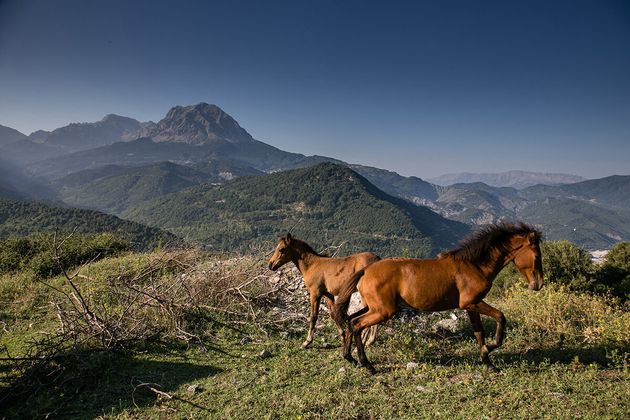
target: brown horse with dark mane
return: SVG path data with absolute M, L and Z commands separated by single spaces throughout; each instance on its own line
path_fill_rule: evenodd
M 321 298 L 325 297 L 332 318 L 334 296 L 338 295 L 341 290 L 346 290 L 348 294 L 348 305 L 352 294 L 356 291 L 356 284 L 352 287 L 347 287 L 347 282 L 351 279 L 352 275 L 381 259 L 376 254 L 369 252 L 364 252 L 341 258 L 332 258 L 317 253 L 312 247 L 302 240 L 293 237 L 288 232 L 286 236 L 279 238 L 277 246 L 269 262 L 269 268 L 274 271 L 289 262 L 293 262 L 301 273 L 310 295 L 310 324 L 307 337 L 301 347 L 307 348 L 312 342 L 316 326 Z M 375 338 L 376 326 L 370 331 L 367 344 L 371 343 Z M 337 323 L 340 335 L 343 336 L 343 323 Z
M 441 311 L 459 308 L 467 310 L 479 348 L 482 362 L 494 369 L 489 358 L 489 353 L 503 344 L 506 319 L 503 313 L 482 300 L 489 291 L 496 276 L 508 264 L 512 261 L 526 279 L 531 290 L 540 290 L 543 278 L 540 245 L 541 232 L 522 223 L 516 224 L 502 223 L 483 228 L 464 242 L 459 248 L 439 255 L 436 259 L 424 260 L 398 258 L 381 260 L 356 273 L 340 293 L 333 309 L 337 324 L 347 321 L 347 330 L 343 338 L 344 344 L 343 355 L 349 361 L 357 363 L 351 355 L 352 340 L 355 340 L 360 363 L 372 373 L 376 371 L 365 355 L 361 334 L 364 329 L 391 319 L 402 307 L 425 311 Z M 496 320 L 495 343 L 485 344 L 480 315 L 488 315 Z M 350 295 L 357 286 L 366 307 L 348 316 L 346 314 Z

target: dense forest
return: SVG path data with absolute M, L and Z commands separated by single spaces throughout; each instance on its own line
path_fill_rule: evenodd
M 118 235 L 128 241 L 135 250 L 144 250 L 151 249 L 161 244 L 178 241 L 178 238 L 174 235 L 156 228 L 149 227 L 110 215 L 90 210 L 73 208 L 56 207 L 41 203 L 0 199 L 0 239 L 16 236 L 26 236 L 39 233 L 54 233 L 67 234 L 75 231 L 80 234 L 109 232 Z

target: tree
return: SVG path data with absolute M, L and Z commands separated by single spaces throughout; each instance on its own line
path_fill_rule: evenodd
M 614 246 L 606 256 L 604 262 L 598 271 L 597 279 L 599 283 L 610 289 L 613 294 L 626 299 L 630 298 L 630 242 L 623 242 Z
M 546 281 L 568 285 L 572 288 L 579 290 L 592 290 L 593 277 L 595 270 L 594 266 L 587 251 L 568 241 L 564 240 L 562 241 L 547 241 L 542 244 L 541 250 L 543 262 L 543 270 Z

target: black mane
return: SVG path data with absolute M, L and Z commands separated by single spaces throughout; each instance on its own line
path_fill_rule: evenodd
M 511 238 L 516 235 L 527 235 L 533 232 L 538 240 L 542 237 L 542 233 L 536 229 L 523 223 L 514 224 L 502 222 L 497 224 L 483 227 L 479 229 L 472 235 L 463 241 L 459 247 L 444 254 L 460 261 L 467 261 L 481 264 L 485 263 L 490 256 L 492 250 L 497 249 L 502 251 L 506 251 L 506 246 Z

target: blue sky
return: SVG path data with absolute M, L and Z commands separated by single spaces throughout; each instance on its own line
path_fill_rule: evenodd
M 449 172 L 492 172 L 513 169 L 572 173 L 590 177 L 630 173 L 630 3 L 626 1 L 304 1 L 89 1 L 0 1 L 0 123 L 27 133 L 37 129 L 51 129 L 73 122 L 97 121 L 109 112 L 156 122 L 173 106 L 205 102 L 218 104 L 255 137 L 284 150 L 329 156 L 426 178 Z

